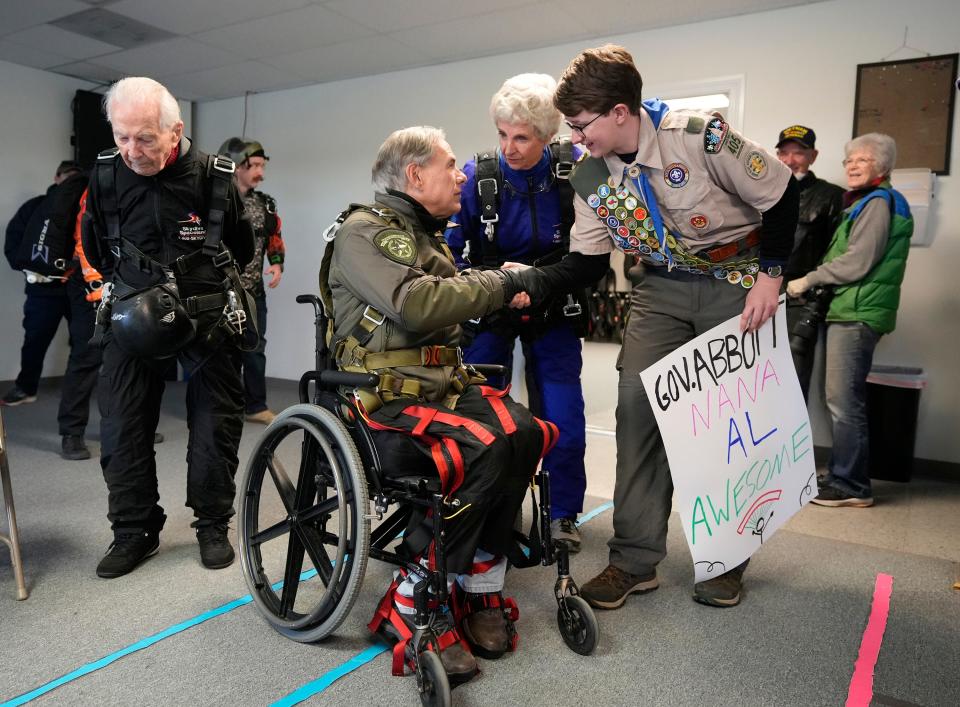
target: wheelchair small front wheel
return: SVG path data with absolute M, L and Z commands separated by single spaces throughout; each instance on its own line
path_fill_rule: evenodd
M 426 707 L 449 707 L 451 703 L 451 692 L 448 678 L 439 655 L 431 650 L 426 650 L 418 654 L 417 673 L 417 679 L 421 702 Z
M 595 649 L 598 643 L 599 635 L 598 622 L 592 609 L 584 599 L 578 596 L 566 596 L 559 600 L 557 616 L 560 633 L 569 648 L 580 655 L 590 655 Z

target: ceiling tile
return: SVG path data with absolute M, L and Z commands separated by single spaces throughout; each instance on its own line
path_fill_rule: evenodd
M 45 69 L 71 61 L 71 58 L 54 53 L 42 48 L 10 42 L 5 39 L 0 39 L 0 59 L 21 65 L 36 68 Z
M 416 0 L 415 9 L 411 8 L 411 4 L 403 2 L 384 2 L 384 0 L 326 0 L 321 4 L 345 16 L 372 27 L 381 32 L 387 32 L 440 23 L 473 16 L 501 9 L 512 8 L 525 4 L 530 4 L 530 0 L 525 3 L 521 0 L 485 0 L 481 2 L 474 0 Z
M 110 10 L 179 34 L 190 34 L 270 15 L 309 5 L 311 0 L 121 0 L 109 6 Z
M 290 53 L 331 43 L 342 42 L 373 35 L 374 31 L 325 8 L 317 6 L 303 8 L 192 35 L 196 39 L 210 45 L 230 50 L 245 57 L 254 58 Z
M 175 96 L 190 95 L 198 99 L 208 100 L 242 95 L 248 91 L 255 93 L 292 87 L 308 83 L 307 79 L 296 75 L 292 72 L 253 61 L 192 73 L 169 77 L 163 81 Z
M 423 52 L 383 36 L 377 36 L 263 59 L 264 63 L 288 70 L 318 82 L 323 82 L 397 70 L 428 63 L 429 59 Z
M 96 63 L 123 71 L 124 75 L 147 75 L 155 78 L 192 72 L 228 65 L 241 61 L 236 55 L 223 50 L 205 45 L 189 38 L 177 38 L 103 56 L 98 58 Z
M 11 33 L 35 25 L 40 24 L 87 9 L 89 6 L 76 0 L 0 0 L 0 17 L 2 21 L 0 28 L 0 35 Z
M 51 67 L 49 70 L 57 73 L 82 79 L 101 84 L 110 84 L 123 77 L 124 73 L 115 69 L 102 66 L 89 62 L 74 62 Z
M 5 36 L 5 40 L 37 47 L 48 48 L 55 48 L 56 53 L 64 55 L 71 59 L 83 59 L 118 51 L 120 47 L 77 34 L 48 24 L 42 24 Z

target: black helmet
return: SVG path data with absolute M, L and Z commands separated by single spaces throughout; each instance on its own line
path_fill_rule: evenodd
M 218 154 L 229 157 L 238 167 L 250 158 L 259 156 L 267 160 L 270 158 L 265 155 L 264 149 L 259 141 L 249 140 L 239 137 L 232 137 L 223 143 L 219 149 Z
M 118 346 L 126 352 L 142 358 L 166 358 L 174 355 L 189 343 L 196 336 L 196 325 L 175 295 L 162 284 L 134 294 L 113 304 L 111 318 L 111 331 Z

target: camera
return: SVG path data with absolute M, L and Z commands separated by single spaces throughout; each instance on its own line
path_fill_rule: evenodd
M 805 303 L 800 317 L 794 324 L 789 333 L 790 349 L 796 356 L 805 356 L 815 348 L 819 333 L 820 327 L 825 320 L 833 295 L 833 288 L 824 286 L 816 286 L 804 294 Z

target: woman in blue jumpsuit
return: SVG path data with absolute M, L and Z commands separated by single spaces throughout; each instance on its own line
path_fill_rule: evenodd
M 468 179 L 462 190 L 461 211 L 452 218 L 459 226 L 448 229 L 446 239 L 460 267 L 500 267 L 509 262 L 531 265 L 549 255 L 549 263 L 565 251 L 569 241 L 561 216 L 561 195 L 549 145 L 559 129 L 561 115 L 551 104 L 556 81 L 545 74 L 522 74 L 507 80 L 492 98 L 490 112 L 499 134 L 499 148 L 496 153 L 501 178 L 498 188 L 498 218 L 492 242 L 482 222 L 476 159 L 467 163 L 463 170 Z M 511 369 L 515 340 L 520 337 L 526 362 L 526 376 L 531 411 L 559 426 L 560 440 L 542 463 L 551 474 L 552 531 L 555 540 L 565 542 L 572 551 L 579 551 L 580 539 L 575 520 L 582 507 L 586 483 L 584 462 L 585 442 L 585 417 L 581 382 L 582 346 L 574 318 L 563 316 L 566 293 L 556 293 L 553 304 L 534 310 L 507 310 L 481 322 L 478 334 L 464 355 L 468 362 L 501 364 Z

